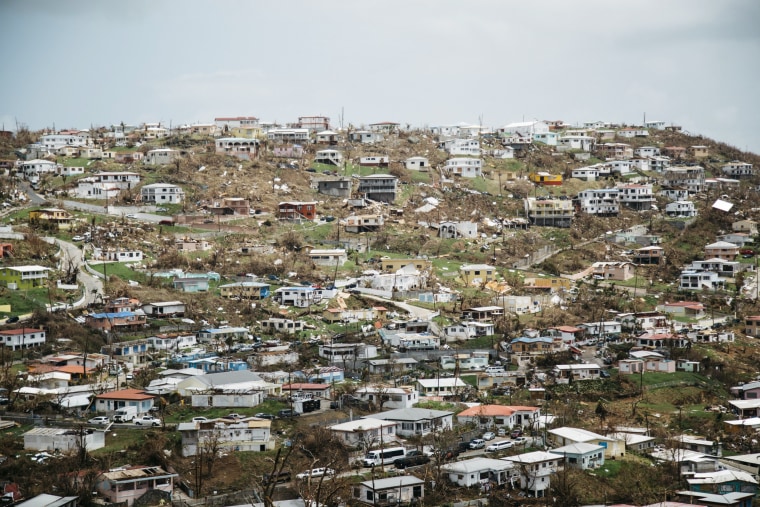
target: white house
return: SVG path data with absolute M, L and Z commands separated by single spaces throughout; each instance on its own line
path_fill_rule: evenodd
M 684 270 L 679 277 L 679 290 L 698 290 L 713 291 L 725 287 L 725 280 L 718 275 L 718 273 L 707 271 Z
M 446 377 L 448 378 L 440 378 L 418 379 L 417 381 L 418 391 L 426 396 L 451 396 L 459 392 L 469 389 L 469 386 L 459 378 Z
M 391 410 L 373 414 L 371 417 L 374 419 L 396 422 L 397 426 L 395 431 L 397 435 L 406 438 L 417 436 L 423 436 L 435 431 L 443 431 L 452 429 L 453 425 L 453 412 L 449 411 L 426 409 L 410 407 Z
M 143 186 L 141 190 L 141 199 L 143 203 L 162 204 L 170 204 L 181 203 L 184 196 L 184 192 L 182 188 L 176 185 L 164 183 L 156 183 Z
M 483 457 L 476 457 L 442 465 L 441 470 L 447 474 L 449 481 L 459 486 L 464 487 L 483 486 L 490 483 L 500 486 L 511 484 L 513 479 L 517 477 L 517 469 L 512 461 Z
M 640 157 L 653 157 L 662 155 L 658 147 L 650 146 L 642 146 L 634 149 L 634 155 Z
M 260 143 L 258 139 L 248 139 L 236 137 L 227 137 L 215 139 L 215 153 L 225 155 L 232 156 L 242 160 L 250 160 L 256 157 L 258 152 Z
M 607 188 L 603 189 L 591 189 L 585 190 L 579 193 L 576 199 L 580 204 L 581 212 L 588 214 L 600 216 L 617 216 L 620 211 L 619 197 L 621 192 L 616 188 Z
M 353 488 L 353 498 L 358 502 L 375 507 L 380 506 L 403 505 L 422 504 L 424 497 L 424 489 L 425 481 L 412 475 L 404 475 L 396 477 L 391 477 L 361 482 Z
M 503 458 L 507 461 L 512 462 L 519 474 L 520 480 L 520 486 L 529 496 L 540 497 L 544 497 L 550 486 L 550 476 L 561 470 L 564 456 L 544 451 L 535 451 L 514 456 L 510 456 Z
M 177 150 L 166 148 L 159 148 L 157 149 L 149 150 L 145 155 L 142 162 L 149 165 L 165 165 L 170 163 L 180 157 L 180 152 Z
M 365 417 L 327 427 L 340 441 L 349 446 L 358 446 L 362 445 L 379 446 L 381 442 L 390 443 L 396 441 L 396 435 L 397 423 L 394 421 L 387 421 L 370 417 Z
M 558 138 L 558 146 L 570 150 L 578 150 L 586 152 L 591 151 L 595 143 L 595 138 L 589 136 L 573 135 L 566 135 Z
M 270 317 L 270 318 L 260 322 L 263 329 L 271 333 L 280 333 L 293 334 L 305 330 L 305 321 L 301 320 L 296 320 L 281 318 Z
M 749 163 L 736 161 L 726 164 L 722 168 L 722 172 L 732 178 L 745 178 L 749 177 L 754 176 L 753 165 Z
M 22 162 L 20 169 L 26 180 L 37 178 L 41 175 L 44 174 L 56 173 L 59 165 L 51 161 L 39 159 L 34 159 L 32 160 Z
M 343 156 L 341 152 L 337 150 L 331 149 L 327 149 L 325 150 L 320 150 L 315 153 L 314 162 L 329 165 L 340 166 L 343 162 Z
M 497 132 L 503 137 L 508 137 L 516 134 L 525 137 L 533 138 L 537 134 L 544 134 L 549 132 L 549 127 L 547 122 L 535 120 L 536 121 L 518 122 L 514 122 L 497 129 Z
M 383 409 L 402 409 L 411 408 L 420 401 L 418 391 L 409 387 L 392 387 L 379 384 L 360 387 L 353 395 L 363 401 L 376 404 L 379 404 L 379 400 L 383 400 Z
M 482 160 L 478 158 L 464 157 L 458 157 L 447 160 L 444 166 L 443 171 L 448 174 L 465 178 L 473 178 L 482 176 Z
M 462 238 L 477 238 L 478 234 L 478 225 L 476 222 L 468 221 L 446 221 L 439 224 L 439 237 L 451 239 Z
M 79 134 L 47 134 L 41 136 L 38 142 L 39 145 L 51 152 L 55 151 L 65 146 L 85 146 L 88 140 L 88 136 Z
M 430 164 L 428 157 L 417 156 L 413 156 L 406 159 L 404 163 L 405 168 L 409 170 L 428 171 Z
M 673 218 L 685 218 L 697 216 L 698 212 L 692 201 L 674 201 L 666 204 L 665 211 L 666 215 Z
M 459 156 L 459 155 L 466 156 L 476 157 L 480 156 L 481 150 L 479 141 L 476 139 L 451 139 L 443 142 L 441 147 L 450 155 Z
M 316 265 L 329 267 L 342 266 L 348 260 L 346 250 L 344 249 L 312 249 L 309 253 L 309 257 Z
M 21 327 L 21 328 L 4 330 L 0 331 L 0 343 L 6 348 L 14 351 L 18 349 L 24 349 L 35 346 L 44 344 L 46 339 L 46 332 L 41 329 Z
M 185 310 L 185 304 L 180 301 L 166 301 L 162 302 L 145 303 L 142 308 L 146 315 L 155 317 L 164 316 L 179 316 L 184 314 Z
M 100 449 L 105 446 L 105 431 L 100 431 L 84 432 L 82 435 L 77 431 L 67 428 L 43 427 L 38 427 L 30 430 L 23 434 L 25 450 L 45 451 L 71 453 L 78 452 L 83 445 L 88 451 Z
M 216 446 L 220 452 L 243 451 L 265 451 L 274 449 L 276 443 L 271 437 L 271 420 L 252 417 L 245 418 L 221 418 L 204 421 L 195 421 L 180 423 L 177 428 L 181 436 L 182 456 L 195 456 L 207 446 L 211 440 L 215 440 Z

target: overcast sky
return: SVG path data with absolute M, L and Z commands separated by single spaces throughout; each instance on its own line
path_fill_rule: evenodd
M 0 122 L 13 131 L 17 121 L 35 129 L 160 121 L 167 125 L 212 121 L 215 116 L 251 115 L 267 121 L 292 122 L 299 116 L 326 115 L 338 126 L 342 110 L 345 125 L 392 121 L 415 126 L 474 123 L 495 127 L 525 119 L 560 119 L 570 123 L 597 120 L 635 124 L 647 120 L 662 120 L 760 154 L 760 1 L 756 0 L 515 1 L 385 0 L 258 1 L 139 0 L 119 1 L 1 0 L 0 9 L 0 48 L 4 70 L 0 78 Z

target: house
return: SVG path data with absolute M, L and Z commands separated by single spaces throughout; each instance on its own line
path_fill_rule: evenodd
M 690 166 L 682 167 L 669 167 L 663 171 L 663 185 L 670 187 L 683 188 L 692 193 L 698 193 L 703 191 L 705 186 L 705 171 L 703 167 L 699 166 Z
M 525 355 L 541 355 L 558 352 L 564 348 L 562 340 L 556 339 L 552 337 L 519 337 L 514 339 L 510 342 L 510 346 L 512 353 L 518 356 Z
M 428 171 L 430 167 L 430 163 L 428 157 L 416 156 L 407 158 L 404 162 L 404 165 L 407 170 L 415 170 L 424 172 Z
M 661 153 L 659 147 L 649 146 L 643 146 L 634 149 L 634 155 L 638 157 L 651 157 L 660 156 Z
M 271 128 L 267 130 L 266 135 L 267 139 L 276 143 L 295 143 L 308 142 L 310 138 L 310 133 L 309 129 L 301 128 L 278 128 Z
M 13 351 L 27 349 L 36 346 L 44 344 L 46 340 L 46 332 L 42 329 L 31 328 L 21 327 L 23 328 L 9 329 L 0 331 L 0 343 L 5 349 L 9 349 Z
M 760 417 L 760 399 L 746 399 L 744 400 L 729 400 L 728 402 L 731 412 L 742 418 Z
M 568 383 L 572 381 L 595 379 L 600 378 L 602 367 L 594 363 L 586 363 L 582 364 L 564 364 L 556 365 L 552 371 L 553 374 L 557 383 Z
M 558 454 L 564 456 L 566 465 L 572 468 L 577 468 L 582 470 L 593 469 L 600 467 L 604 465 L 604 446 L 581 442 L 550 449 L 552 454 Z
M 754 315 L 745 317 L 744 322 L 745 327 L 744 330 L 745 334 L 755 337 L 760 337 L 760 315 Z
M 469 238 L 478 238 L 478 225 L 476 222 L 466 221 L 444 221 L 439 224 L 438 231 L 438 236 L 446 239 Z
M 633 158 L 633 149 L 629 144 L 621 143 L 604 143 L 596 146 L 597 155 L 601 158 L 606 159 L 628 159 Z
M 466 264 L 461 266 L 459 271 L 462 279 L 466 285 L 481 285 L 485 283 L 496 279 L 497 273 L 495 267 L 484 264 Z
M 368 156 L 364 157 L 359 157 L 359 165 L 367 167 L 388 167 L 390 163 L 390 158 L 387 156 Z
M 563 179 L 562 174 L 551 174 L 547 172 L 532 172 L 528 174 L 528 180 L 536 185 L 549 186 L 553 186 L 562 185 Z
M 370 417 L 363 417 L 347 422 L 336 424 L 328 427 L 331 433 L 348 446 L 360 446 L 369 444 L 371 446 L 380 445 L 381 442 L 386 443 L 390 443 L 396 441 L 396 435 L 397 423 L 393 421 L 389 421 L 377 419 Z
M 397 424 L 396 433 L 399 436 L 404 438 L 424 436 L 432 432 L 450 430 L 453 426 L 453 412 L 448 411 L 416 408 L 411 407 L 409 408 L 401 408 L 372 414 L 371 417 L 375 419 L 395 422 Z
M 40 208 L 40 209 L 29 211 L 29 223 L 34 226 L 46 226 L 58 229 L 67 229 L 71 227 L 73 221 L 73 217 L 67 210 L 56 208 Z
M 281 385 L 282 394 L 295 399 L 331 399 L 332 386 L 327 383 L 288 383 Z
M 366 198 L 375 201 L 391 203 L 395 201 L 397 194 L 397 189 L 398 177 L 387 174 L 376 174 L 359 177 L 359 183 L 357 192 Z
M 274 291 L 274 300 L 285 306 L 293 306 L 302 308 L 306 308 L 314 304 L 318 304 L 325 299 L 330 299 L 336 295 L 336 289 L 324 289 L 312 287 L 282 287 Z
M 156 183 L 143 186 L 141 189 L 141 199 L 143 203 L 158 204 L 174 204 L 181 203 L 184 197 L 184 192 L 182 188 L 176 185 L 164 183 Z
M 476 457 L 441 465 L 441 469 L 448 477 L 449 481 L 461 487 L 468 487 L 479 486 L 483 487 L 487 484 L 492 484 L 496 486 L 504 486 L 512 484 L 512 479 L 517 477 L 517 469 L 512 462 L 501 459 L 497 459 L 482 457 Z
M 143 252 L 138 250 L 126 250 L 106 248 L 106 249 L 95 247 L 93 247 L 92 258 L 94 260 L 117 262 L 141 262 L 143 259 Z
M 219 371 L 201 374 L 193 374 L 181 379 L 176 386 L 177 393 L 181 396 L 193 396 L 200 395 L 213 397 L 227 394 L 229 399 L 220 401 L 226 401 L 225 406 L 245 406 L 250 407 L 254 406 L 262 401 L 262 393 L 268 395 L 281 395 L 281 388 L 264 380 L 258 375 L 246 369 L 233 371 Z M 195 399 L 194 406 L 214 406 L 207 400 Z M 233 397 L 239 395 L 247 395 L 243 400 L 235 400 Z
M 55 151 L 65 146 L 71 146 L 80 147 L 88 144 L 88 134 L 69 131 L 71 133 L 43 134 L 38 141 L 38 144 L 49 151 Z
M 249 281 L 245 282 L 236 282 L 219 286 L 221 298 L 222 297 L 229 299 L 240 299 L 261 300 L 270 296 L 270 285 L 265 283 Z
M 185 304 L 180 301 L 169 301 L 165 302 L 157 302 L 144 304 L 142 308 L 146 315 L 154 317 L 173 316 L 180 316 L 184 315 L 185 309 Z
M 344 222 L 343 221 L 346 232 L 354 233 L 369 232 L 375 232 L 381 229 L 384 224 L 384 216 L 378 212 L 377 214 L 359 215 L 352 215 L 346 218 Z
M 347 253 L 345 249 L 313 249 L 308 253 L 309 257 L 315 265 L 331 267 L 341 266 L 347 262 L 348 258 Z
M 537 134 L 544 134 L 549 132 L 549 125 L 545 122 L 536 120 L 534 121 L 513 122 L 497 129 L 497 133 L 502 137 L 508 137 L 511 135 L 518 134 L 522 136 L 534 137 Z
M 753 504 L 754 493 L 735 493 L 720 494 L 696 492 L 683 490 L 684 491 L 677 491 L 675 498 L 681 502 L 677 507 L 695 506 L 699 505 L 707 507 L 751 507 Z
M 20 170 L 26 180 L 36 180 L 42 175 L 56 173 L 58 166 L 55 162 L 41 159 L 33 159 L 21 163 Z
M 303 116 L 298 118 L 297 127 L 303 129 L 310 131 L 322 131 L 330 129 L 330 118 L 322 116 Z
M 461 139 L 463 138 L 456 138 L 454 139 L 447 139 L 440 143 L 439 147 L 451 155 L 476 156 L 474 157 L 480 156 L 481 151 L 480 147 L 480 143 L 477 139 L 471 138 Z
M 129 311 L 115 312 L 96 313 L 85 315 L 84 325 L 93 329 L 105 331 L 128 330 L 133 330 L 138 329 L 147 325 L 146 315 L 140 310 L 136 312 Z
M 413 265 L 418 271 L 429 271 L 433 265 L 429 259 L 419 258 L 413 258 L 409 259 L 399 258 L 394 259 L 386 257 L 381 257 L 380 262 L 382 271 L 391 272 L 395 272 L 409 265 Z
M 248 328 L 244 327 L 226 327 L 225 326 L 218 328 L 206 328 L 198 332 L 197 337 L 199 342 L 220 345 L 218 344 L 226 343 L 230 339 L 234 341 L 243 340 L 247 339 L 249 332 Z
M 414 369 L 418 362 L 416 359 L 409 357 L 405 358 L 394 359 L 372 359 L 367 361 L 367 364 L 370 374 L 386 374 L 397 375 L 407 371 Z M 415 391 L 414 391 L 415 397 L 419 394 Z M 391 408 L 404 408 L 402 407 L 388 407 Z
M 725 279 L 721 278 L 718 273 L 707 271 L 684 270 L 679 277 L 679 290 L 698 290 L 713 291 L 724 288 L 726 283 Z
M 655 201 L 651 184 L 623 184 L 618 186 L 621 192 L 620 195 L 620 203 L 636 211 L 650 210 Z
M 723 173 L 732 178 L 740 179 L 743 178 L 748 178 L 754 176 L 755 173 L 753 169 L 753 165 L 745 162 L 734 161 L 723 166 L 721 169 Z
M 351 179 L 345 178 L 341 178 L 337 179 L 322 179 L 317 181 L 317 190 L 320 194 L 329 195 L 335 197 L 339 197 L 346 198 L 350 197 L 352 189 L 352 183 Z
M 343 162 L 343 155 L 340 151 L 332 149 L 327 149 L 323 150 L 320 150 L 315 153 L 314 163 L 337 166 L 342 166 Z
M 523 279 L 525 289 L 533 289 L 554 292 L 571 290 L 572 283 L 569 279 L 557 277 L 537 277 L 535 278 L 527 277 Z
M 235 215 L 249 217 L 251 208 L 249 200 L 239 197 L 225 197 L 220 201 L 215 201 L 212 206 L 206 206 L 205 209 L 213 215 Z
M 471 178 L 482 177 L 482 160 L 478 158 L 464 157 L 458 157 L 456 158 L 452 158 L 446 161 L 442 170 L 446 174 L 452 176 L 458 176 L 464 178 Z
M 315 144 L 327 144 L 332 146 L 337 145 L 340 139 L 340 135 L 336 132 L 331 130 L 323 130 L 315 133 Z
M 714 243 L 706 245 L 704 248 L 704 255 L 706 259 L 718 258 L 733 262 L 739 254 L 739 247 L 735 244 L 723 241 L 719 241 Z
M 327 359 L 332 363 L 336 364 L 340 362 L 344 363 L 349 362 L 354 363 L 359 360 L 371 359 L 378 356 L 378 351 L 375 345 L 360 343 L 334 343 L 322 344 L 319 345 L 319 356 Z
M 207 241 L 203 239 L 198 239 L 188 238 L 182 237 L 184 238 L 175 238 L 174 245 L 178 251 L 183 252 L 192 253 L 190 252 L 208 251 L 212 249 L 212 245 Z
M 290 202 L 280 202 L 278 206 L 278 218 L 282 220 L 313 220 L 316 218 L 317 208 L 317 203 L 314 201 L 300 202 L 302 201 L 294 201 Z
M 159 148 L 157 149 L 153 149 L 148 151 L 143 158 L 143 163 L 150 165 L 165 165 L 171 163 L 175 160 L 180 158 L 181 151 L 168 148 Z
M 375 507 L 386 507 L 400 505 L 409 505 L 423 502 L 425 481 L 410 474 L 397 477 L 390 477 L 382 479 L 375 479 L 358 483 L 352 489 L 353 498 L 358 502 Z
M 578 150 L 584 152 L 588 152 L 592 150 L 595 144 L 596 139 L 592 137 L 584 135 L 566 135 L 558 137 L 557 144 L 558 148 L 565 150 Z
M 31 498 L 14 504 L 16 507 L 77 507 L 79 504 L 79 496 L 60 497 L 52 494 L 40 494 Z M 13 485 L 9 484 L 2 490 L 5 495 L 13 500 L 19 500 L 21 497 L 20 493 L 12 491 Z
M 729 493 L 750 493 L 755 494 L 757 490 L 758 481 L 753 475 L 745 471 L 739 470 L 720 470 L 713 472 L 695 473 L 686 479 L 690 491 L 702 493 L 709 493 L 725 495 Z
M 564 459 L 563 455 L 555 454 L 551 452 L 539 451 L 536 451 L 512 456 L 508 456 L 503 459 L 512 462 L 518 472 L 520 480 L 520 487 L 528 496 L 539 497 L 545 497 L 550 486 L 550 476 L 561 470 Z
M 173 279 L 173 289 L 188 293 L 205 292 L 209 291 L 209 279 L 205 277 L 178 277 Z
M 597 337 L 601 336 L 618 335 L 621 333 L 621 323 L 617 321 L 598 321 L 600 322 L 583 323 L 578 325 L 578 327 L 584 329 L 587 335 L 592 335 Z
M 223 417 L 204 421 L 194 421 L 181 423 L 176 427 L 181 436 L 182 453 L 184 457 L 196 456 L 210 445 L 215 445 L 219 448 L 218 452 L 247 451 L 263 452 L 274 449 L 276 442 L 271 437 L 271 421 L 254 417 L 236 418 L 229 418 Z M 213 444 L 209 443 L 213 440 L 219 443 Z
M 410 387 L 393 387 L 378 384 L 361 387 L 354 392 L 353 396 L 365 402 L 379 405 L 382 399 L 382 407 L 388 409 L 407 409 L 411 408 L 420 401 L 418 391 Z M 374 362 L 384 360 L 368 360 L 370 366 Z
M 101 473 L 97 478 L 95 488 L 98 494 L 112 504 L 126 504 L 127 507 L 131 507 L 145 495 L 162 496 L 165 503 L 170 503 L 175 483 L 179 476 L 175 473 L 170 473 L 158 466 L 149 467 L 131 467 L 115 469 L 111 471 Z
M 664 263 L 665 252 L 663 247 L 656 246 L 649 246 L 634 250 L 632 261 L 634 264 L 645 265 L 660 264 Z
M 271 333 L 277 333 L 294 334 L 304 330 L 305 322 L 302 320 L 294 320 L 283 318 L 278 318 L 270 317 L 270 318 L 260 322 L 262 329 Z
M 613 438 L 624 441 L 627 450 L 634 451 L 641 453 L 646 452 L 655 447 L 656 443 L 656 438 L 648 435 L 646 433 L 629 431 L 620 431 L 609 435 Z
M 99 394 L 95 395 L 92 405 L 92 411 L 95 412 L 110 415 L 120 409 L 127 407 L 135 407 L 137 412 L 137 416 L 148 413 L 154 405 L 154 396 L 148 394 L 144 391 L 139 389 L 123 389 Z
M 387 311 L 387 308 L 378 306 L 364 309 L 358 309 L 328 308 L 324 310 L 322 317 L 325 322 L 332 323 L 353 323 L 365 321 L 385 320 Z
M 621 457 L 625 455 L 625 442 L 618 439 L 597 434 L 587 430 L 569 427 L 561 427 L 548 430 L 549 438 L 560 446 L 582 443 L 588 443 L 600 446 L 604 449 L 604 457 L 607 459 L 613 459 L 616 457 Z
M 367 130 L 357 130 L 349 133 L 348 137 L 350 142 L 354 142 L 366 144 L 372 144 L 377 143 L 383 141 L 385 137 L 383 133 L 379 132 L 375 132 Z
M 635 267 L 633 263 L 627 262 L 596 262 L 592 264 L 592 272 L 594 276 L 600 276 L 607 280 L 623 281 L 631 279 L 635 276 Z
M 88 452 L 99 449 L 105 446 L 105 431 L 82 432 L 76 428 L 37 427 L 28 431 L 23 434 L 24 444 L 24 449 L 27 450 L 72 453 L 77 453 L 80 449 L 85 448 Z
M 687 148 L 686 153 L 690 156 L 694 158 L 705 158 L 709 156 L 709 147 L 702 145 L 695 145 Z
M 760 398 L 760 381 L 754 381 L 742 385 L 734 386 L 730 388 L 730 393 L 735 396 L 742 400 L 756 399 Z
M 504 308 L 505 312 L 512 313 L 519 315 L 541 312 L 541 306 L 539 301 L 531 296 L 526 296 L 508 295 L 504 294 L 497 297 L 494 302 L 500 305 Z
M 532 225 L 561 227 L 565 228 L 571 226 L 574 214 L 573 204 L 571 200 L 563 199 L 527 197 L 524 201 L 526 215 Z
M 728 234 L 717 235 L 716 240 L 735 244 L 741 248 L 754 243 L 754 239 L 751 235 L 747 233 L 737 232 L 726 233 Z
M 650 331 L 639 335 L 636 340 L 637 345 L 641 347 L 649 347 L 655 349 L 659 349 L 665 347 L 671 347 L 682 348 L 687 346 L 691 342 L 687 336 L 668 333 Z M 672 371 L 670 366 L 668 367 L 669 371 L 667 372 L 675 371 L 675 365 L 672 365 Z
M 492 404 L 479 404 L 465 409 L 457 414 L 457 420 L 458 424 L 471 424 L 482 430 L 491 431 L 501 428 L 508 430 L 519 428 L 533 429 L 541 414 L 539 407 L 523 406 L 511 406 Z
M 722 278 L 734 278 L 738 273 L 744 269 L 741 263 L 734 261 L 728 261 L 718 258 L 711 258 L 706 260 L 695 260 L 690 264 L 684 266 L 684 271 L 688 270 L 698 272 L 714 272 Z
M 620 211 L 619 197 L 620 191 L 614 187 L 610 189 L 590 189 L 580 192 L 573 201 L 575 207 L 580 209 L 581 212 L 598 216 L 617 216 Z
M 448 377 L 444 378 L 417 379 L 417 387 L 420 394 L 427 396 L 452 396 L 465 390 L 469 389 L 469 385 L 464 382 L 458 377 Z
M 698 211 L 693 202 L 689 201 L 676 201 L 665 204 L 665 214 L 672 218 L 688 218 L 697 217 Z
M 243 160 L 251 160 L 255 159 L 258 153 L 260 143 L 258 139 L 248 138 L 248 139 L 237 137 L 223 137 L 215 140 L 215 154 L 231 156 Z

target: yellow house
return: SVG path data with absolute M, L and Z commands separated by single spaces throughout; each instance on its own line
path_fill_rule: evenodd
M 465 284 L 470 285 L 479 285 L 496 279 L 497 272 L 495 267 L 483 264 L 471 264 L 469 265 L 462 265 L 460 268 L 460 275 Z
M 562 175 L 558 175 L 552 174 L 545 172 L 537 172 L 535 173 L 529 173 L 528 177 L 531 182 L 538 185 L 562 185 L 563 179 Z
M 394 272 L 411 264 L 413 264 L 416 269 L 420 271 L 425 271 L 430 270 L 432 265 L 430 261 L 426 259 L 417 258 L 413 259 L 401 259 L 381 258 L 380 262 L 383 271 Z
M 530 288 L 548 290 L 559 290 L 563 289 L 567 290 L 571 288 L 572 282 L 568 279 L 556 277 L 543 277 L 541 278 L 524 278 L 524 284 L 525 288 Z
M 54 224 L 59 228 L 65 229 L 71 227 L 73 219 L 72 215 L 64 209 L 54 208 L 41 208 L 41 209 L 30 211 L 29 216 L 29 221 L 31 225 Z

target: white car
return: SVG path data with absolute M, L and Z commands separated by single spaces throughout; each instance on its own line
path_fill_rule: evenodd
M 126 218 L 131 219 L 135 219 L 137 218 L 135 214 L 128 214 L 127 213 Z
M 483 434 L 482 437 L 483 440 L 488 441 L 493 440 L 496 436 L 494 432 L 490 432 L 490 431 Z
M 499 441 L 491 444 L 486 447 L 485 450 L 486 453 L 493 452 L 497 452 L 503 450 L 508 449 L 514 446 L 514 442 L 507 440 Z
M 107 425 L 111 422 L 110 421 L 109 417 L 105 416 L 98 416 L 88 420 L 88 424 L 97 425 Z
M 312 478 L 326 476 L 331 476 L 335 474 L 335 471 L 329 468 L 316 468 L 306 471 L 302 472 L 296 475 L 296 478 L 300 480 L 308 479 L 310 477 Z
M 135 425 L 156 426 L 161 426 L 161 420 L 150 416 L 144 416 L 135 420 Z
M 196 416 L 198 417 L 193 417 L 192 420 L 194 422 L 206 422 L 209 420 L 205 417 L 201 416 Z
M 85 239 L 84 237 L 80 235 L 75 235 L 77 236 L 72 237 L 72 241 L 77 242 L 82 241 Z

